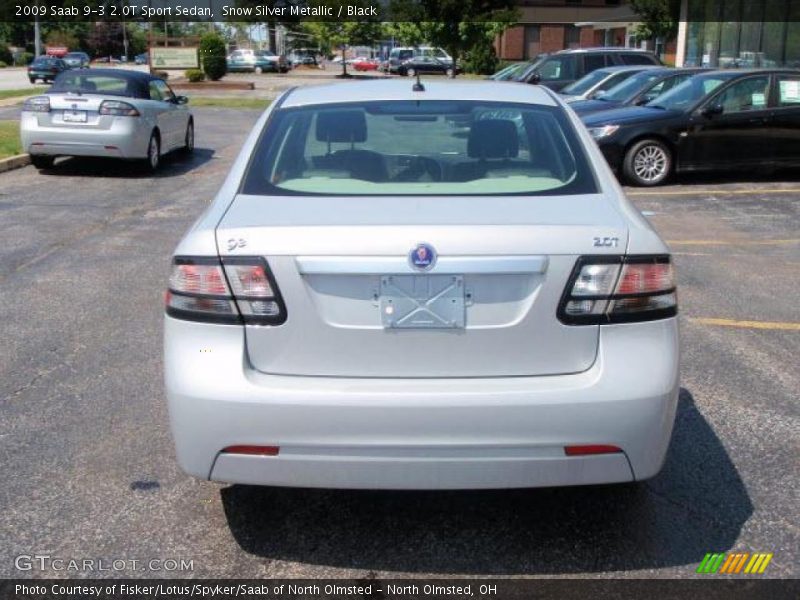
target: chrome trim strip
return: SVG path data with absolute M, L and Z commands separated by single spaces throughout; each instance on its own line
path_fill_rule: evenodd
M 545 273 L 549 259 L 545 256 L 513 255 L 500 255 L 496 256 L 463 256 L 439 257 L 433 269 L 423 272 L 411 267 L 406 257 L 382 256 L 297 256 L 295 260 L 299 273 L 306 275 L 317 274 L 425 274 L 510 274 Z

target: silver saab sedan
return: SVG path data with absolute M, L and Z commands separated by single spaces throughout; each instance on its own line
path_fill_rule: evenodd
M 678 334 L 675 278 L 668 247 L 625 197 L 590 135 L 557 95 L 544 87 L 492 82 L 422 82 L 388 80 L 295 89 L 281 95 L 257 122 L 217 197 L 175 249 L 166 297 L 164 365 L 171 424 L 180 466 L 195 477 L 226 482 L 303 487 L 418 489 L 504 488 L 628 482 L 652 478 L 662 466 L 671 436 L 678 393 Z
M 194 119 L 187 107 L 188 98 L 175 95 L 164 80 L 145 73 L 116 69 L 69 70 L 58 76 L 50 89 L 43 95 L 30 98 L 23 105 L 20 127 L 22 146 L 30 155 L 33 165 L 40 169 L 51 168 L 57 156 L 83 156 L 143 159 L 146 166 L 154 171 L 160 166 L 162 154 L 180 149 L 190 153 L 194 147 Z

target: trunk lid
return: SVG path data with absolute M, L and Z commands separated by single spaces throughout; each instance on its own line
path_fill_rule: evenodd
M 110 129 L 116 117 L 109 115 L 100 115 L 98 111 L 101 104 L 106 97 L 100 95 L 63 93 L 51 93 L 46 95 L 50 100 L 50 113 L 36 113 L 39 125 L 45 127 L 99 130 Z M 119 97 L 120 101 L 130 101 L 126 98 Z
M 247 354 L 253 367 L 265 373 L 312 376 L 381 377 L 474 377 L 550 375 L 586 371 L 595 362 L 599 326 L 565 326 L 556 317 L 557 307 L 577 257 L 583 254 L 623 254 L 627 239 L 627 226 L 610 201 L 602 195 L 539 197 L 404 197 L 266 197 L 241 195 L 236 198 L 216 230 L 221 256 L 262 256 L 267 259 L 284 300 L 289 319 L 278 327 L 246 326 Z M 428 272 L 419 272 L 409 262 L 409 253 L 422 242 L 434 248 L 439 258 Z M 593 247 L 594 237 L 617 237 L 617 248 Z

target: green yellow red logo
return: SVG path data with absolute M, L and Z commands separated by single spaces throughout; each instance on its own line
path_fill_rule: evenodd
M 763 574 L 773 557 L 773 553 L 752 553 L 742 552 L 740 553 L 707 553 L 696 570 L 697 573 L 704 574 Z

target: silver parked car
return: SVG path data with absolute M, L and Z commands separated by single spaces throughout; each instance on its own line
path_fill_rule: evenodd
M 52 87 L 43 95 L 30 98 L 23 105 L 20 128 L 22 145 L 36 168 L 50 168 L 57 156 L 84 156 L 144 159 L 151 170 L 158 169 L 163 154 L 179 148 L 190 153 L 194 147 L 194 119 L 187 106 L 188 98 L 174 94 L 165 81 L 145 73 L 113 69 L 68 70 L 57 77 Z
M 423 89 L 405 79 L 298 88 L 282 94 L 259 119 L 214 201 L 177 246 L 166 297 L 164 369 L 171 424 L 180 466 L 195 477 L 227 482 L 304 487 L 415 489 L 502 488 L 628 482 L 653 477 L 662 466 L 671 435 L 678 396 L 678 335 L 675 281 L 668 247 L 624 195 L 587 130 L 555 93 L 545 88 L 493 82 L 424 82 Z
M 638 65 L 634 66 L 619 66 L 602 68 L 591 72 L 580 79 L 560 90 L 563 101 L 570 103 L 595 98 L 600 96 L 607 91 L 625 81 L 629 78 L 645 70 L 663 68 L 656 65 Z

